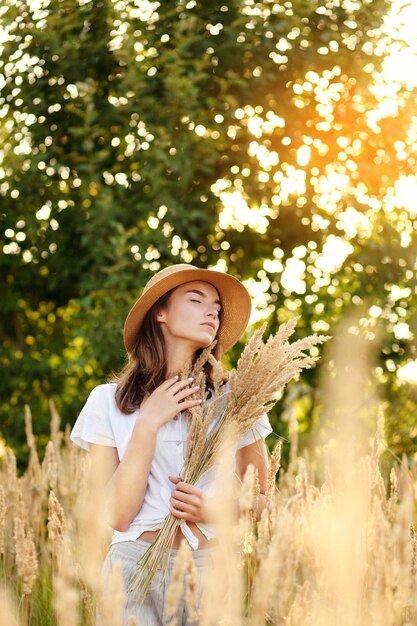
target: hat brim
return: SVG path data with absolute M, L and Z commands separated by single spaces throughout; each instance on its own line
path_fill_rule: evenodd
M 211 270 L 195 268 L 182 270 L 168 275 L 146 290 L 139 298 L 129 312 L 124 325 L 123 335 L 125 348 L 130 354 L 134 347 L 138 333 L 146 314 L 159 298 L 172 289 L 185 283 L 197 280 L 208 282 L 216 288 L 220 296 L 223 313 L 223 317 L 217 338 L 220 344 L 220 351 L 225 352 L 231 348 L 242 335 L 248 324 L 251 312 L 251 297 L 241 282 L 231 275 Z

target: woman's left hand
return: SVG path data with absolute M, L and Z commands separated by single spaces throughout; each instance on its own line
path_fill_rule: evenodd
M 177 486 L 171 493 L 169 510 L 175 517 L 196 523 L 205 522 L 205 514 L 204 510 L 205 504 L 205 497 L 203 492 L 197 487 L 181 480 L 179 477 L 169 476 L 169 480 Z

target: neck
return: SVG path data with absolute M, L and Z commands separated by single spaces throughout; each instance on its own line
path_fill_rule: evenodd
M 167 378 L 171 377 L 176 373 L 187 363 L 190 363 L 195 353 L 195 347 L 190 345 L 189 343 L 175 342 L 166 341 L 167 357 Z

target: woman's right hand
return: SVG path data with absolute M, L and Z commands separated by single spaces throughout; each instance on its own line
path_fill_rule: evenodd
M 202 400 L 187 400 L 187 397 L 195 393 L 199 389 L 199 385 L 191 387 L 190 386 L 194 378 L 180 379 L 176 376 L 167 380 L 154 390 L 141 404 L 140 409 L 139 417 L 144 418 L 158 428 L 170 421 L 180 412 L 201 404 Z

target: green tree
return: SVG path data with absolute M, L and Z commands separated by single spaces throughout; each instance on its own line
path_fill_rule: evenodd
M 193 0 L 168 3 L 52 0 L 44 9 L 22 0 L 9 0 L 2 9 L 3 51 L 0 66 L 1 147 L 0 214 L 4 242 L 0 268 L 3 307 L 1 364 L 2 432 L 15 446 L 23 441 L 23 404 L 28 401 L 38 419 L 38 434 L 46 433 L 47 399 L 53 395 L 66 421 L 72 422 L 88 390 L 123 362 L 121 323 L 132 301 L 155 269 L 179 260 L 204 265 L 220 262 L 239 277 L 265 283 L 265 305 L 271 312 L 269 331 L 293 314 L 301 315 L 298 333 L 330 329 L 345 308 L 368 299 L 387 317 L 387 336 L 380 358 L 398 363 L 415 352 L 410 341 L 395 341 L 393 315 L 415 328 L 416 320 L 410 296 L 392 300 L 392 289 L 414 289 L 413 216 L 402 206 L 388 212 L 389 192 L 398 178 L 414 172 L 411 123 L 415 95 L 400 86 L 397 94 L 398 110 L 393 117 L 384 116 L 372 86 L 383 61 L 382 45 L 388 38 L 380 29 L 390 1 L 348 2 L 295 1 L 283 3 L 240 1 L 202 3 Z M 329 269 L 325 262 L 325 246 L 332 243 L 349 244 L 349 253 Z M 290 288 L 286 277 L 295 261 L 301 287 Z M 316 404 L 310 398 L 305 414 L 306 430 L 314 420 Z M 313 370 L 304 379 L 310 389 L 317 375 Z

